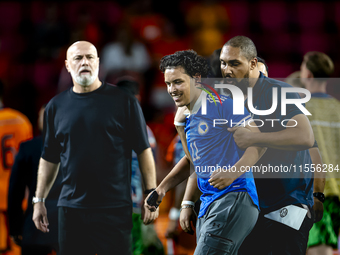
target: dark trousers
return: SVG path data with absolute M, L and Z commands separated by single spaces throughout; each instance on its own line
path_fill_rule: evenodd
M 59 236 L 59 255 L 73 255 L 77 254 L 88 255 L 111 255 L 115 254 L 126 255 L 131 255 L 130 246 L 130 237 L 132 226 L 132 207 L 101 209 L 77 209 L 64 207 L 60 207 L 58 212 Z
M 251 255 L 255 254 L 268 255 L 305 255 L 308 241 L 309 231 L 313 225 L 314 219 L 314 214 L 313 210 L 310 210 L 312 214 L 310 219 L 307 214 L 299 230 L 294 229 L 278 222 L 265 218 L 263 214 L 261 213 L 257 222 L 253 230 L 244 241 L 239 250 L 239 255 Z
M 52 246 L 34 245 L 23 245 L 21 251 L 21 255 L 47 255 L 52 253 L 52 250 L 56 250 L 51 247 Z

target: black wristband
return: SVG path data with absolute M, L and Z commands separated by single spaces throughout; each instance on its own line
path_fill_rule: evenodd
M 320 192 L 315 192 L 317 193 L 313 193 L 313 196 L 317 198 L 320 202 L 324 203 L 325 199 L 325 195 L 324 194 Z
M 155 190 L 155 188 L 150 189 L 146 190 L 144 192 L 145 195 L 149 195 L 151 192 Z

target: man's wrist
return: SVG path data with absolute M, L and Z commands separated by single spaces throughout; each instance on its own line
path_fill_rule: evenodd
M 180 213 L 181 213 L 183 209 L 189 209 L 193 211 L 196 217 L 197 217 L 197 216 L 194 206 L 185 204 L 183 205 L 182 205 L 180 209 Z
M 323 193 L 319 192 L 315 192 L 314 194 L 313 192 L 313 196 L 319 200 L 320 202 L 324 203 L 325 199 L 325 195 Z
M 165 195 L 167 191 L 163 186 L 163 185 L 160 184 L 156 189 L 156 190 L 158 194 L 162 194 Z
M 248 141 L 250 144 L 249 148 L 250 146 L 254 146 L 258 144 L 256 143 L 259 143 L 257 139 L 258 137 L 261 133 L 259 132 L 248 132 Z
M 45 198 L 39 197 L 33 197 L 32 199 L 32 203 L 33 205 L 37 203 L 45 203 Z
M 195 206 L 195 202 L 188 200 L 183 200 L 181 204 L 181 206 L 186 205 Z
M 154 188 L 150 189 L 144 190 L 144 195 L 148 196 L 146 195 L 148 195 L 156 189 Z

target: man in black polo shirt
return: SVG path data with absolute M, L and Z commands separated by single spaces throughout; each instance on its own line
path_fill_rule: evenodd
M 154 161 L 148 140 L 145 121 L 138 100 L 114 86 L 103 83 L 98 79 L 99 60 L 95 46 L 85 40 L 73 44 L 68 48 L 65 64 L 72 77 L 74 86 L 53 98 L 48 104 L 45 111 L 44 128 L 44 139 L 43 150 L 39 165 L 36 195 L 33 199 L 34 207 L 33 220 L 37 228 L 44 232 L 49 232 L 47 214 L 44 202 L 53 183 L 59 166 L 63 176 L 61 193 L 59 199 L 59 239 L 60 251 L 61 255 L 76 254 L 130 254 L 130 236 L 132 225 L 131 177 L 131 161 L 132 149 L 137 153 L 141 171 L 143 176 L 145 189 L 150 190 L 156 187 L 156 178 Z M 148 225 L 159 213 L 151 213 L 147 209 L 144 218 L 144 223 Z
M 220 56 L 222 73 L 224 77 L 239 80 L 243 78 L 250 78 L 241 80 L 245 86 L 253 88 L 252 99 L 250 94 L 246 101 L 251 99 L 255 110 L 266 110 L 271 108 L 274 97 L 273 89 L 277 89 L 277 97 L 278 107 L 273 113 L 262 116 L 255 112 L 252 119 L 260 119 L 265 124 L 260 127 L 261 133 L 256 137 L 244 132 L 243 128 L 233 128 L 235 142 L 243 149 L 253 145 L 268 147 L 266 152 L 256 165 L 260 166 L 275 167 L 290 169 L 296 167 L 297 171 L 280 171 L 267 175 L 254 173 L 261 207 L 261 213 L 257 225 L 245 241 L 243 247 L 252 249 L 260 254 L 288 254 L 301 255 L 305 254 L 309 231 L 313 223 L 313 219 L 311 215 L 313 203 L 313 175 L 311 171 L 300 171 L 300 166 L 304 167 L 312 164 L 308 149 L 313 146 L 314 140 L 313 132 L 308 119 L 296 105 L 292 104 L 287 105 L 286 115 L 281 113 L 281 99 L 282 89 L 290 87 L 290 85 L 273 79 L 267 78 L 259 71 L 254 64 L 257 59 L 249 55 L 257 55 L 255 45 L 248 37 L 239 36 L 231 39 L 224 45 Z M 287 98 L 300 99 L 299 95 L 295 93 L 288 93 Z M 236 85 L 240 84 L 236 80 Z M 267 121 L 267 119 L 276 121 Z

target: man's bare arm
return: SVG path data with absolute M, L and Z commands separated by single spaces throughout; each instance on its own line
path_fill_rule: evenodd
M 47 197 L 49 192 L 53 185 L 58 174 L 59 168 L 59 163 L 57 164 L 49 162 L 42 158 L 40 158 L 38 171 L 37 182 L 37 186 L 35 196 L 39 198 L 45 198 Z
M 222 189 L 232 184 L 234 180 L 235 180 L 248 170 L 262 157 L 265 152 L 267 148 L 255 146 L 252 146 L 247 148 L 241 158 L 236 162 L 234 166 L 233 165 L 234 170 L 229 172 L 219 172 L 215 171 L 211 176 L 209 182 L 214 188 Z M 258 127 L 247 126 L 239 132 L 252 133 L 256 135 L 260 134 Z
M 190 176 L 188 180 L 185 192 L 183 197 L 183 201 L 190 201 L 195 202 L 198 200 L 202 193 L 198 188 L 197 181 L 197 176 L 196 172 L 193 172 Z
M 315 171 L 314 174 L 314 188 L 313 193 L 319 192 L 323 193 L 324 192 L 325 182 L 326 173 L 322 171 Z M 314 202 L 313 209 L 315 212 L 315 222 L 317 222 L 321 220 L 323 216 L 323 212 L 324 208 L 323 207 L 323 203 L 318 199 L 314 197 Z M 316 170 L 318 165 L 322 167 L 322 160 L 318 147 L 314 147 L 310 149 L 309 150 L 312 161 L 312 163 L 316 165 Z
M 323 193 L 324 192 L 325 182 L 326 172 L 320 171 L 315 171 L 314 174 L 314 192 L 319 192 Z M 321 155 L 319 151 L 318 147 L 314 147 L 310 149 L 309 150 L 309 151 L 313 165 L 314 163 L 317 167 L 317 165 L 322 166 L 323 162 L 322 161 Z
M 179 184 L 190 176 L 190 163 L 185 155 L 175 166 L 168 175 L 167 175 L 156 189 L 158 194 L 164 194 Z
M 175 126 L 177 131 L 177 133 L 178 133 L 182 143 L 183 149 L 187 158 L 191 161 L 192 164 L 192 162 L 191 157 L 189 152 L 186 139 L 186 135 L 184 129 L 186 127 L 182 126 Z
M 193 235 L 194 231 L 193 226 L 196 226 L 196 213 L 194 212 L 194 208 L 190 207 L 189 207 L 182 210 L 180 216 L 180 224 L 183 231 Z M 186 190 L 183 198 L 183 204 L 187 204 L 184 201 L 188 201 L 195 202 L 200 198 L 201 192 L 198 188 L 197 181 L 197 176 L 196 172 L 193 172 L 189 178 L 187 184 Z
M 37 182 L 36 194 L 34 195 L 38 198 L 46 198 L 50 190 L 54 183 L 58 173 L 59 168 L 59 164 L 52 163 L 45 160 L 41 157 L 39 164 Z M 34 205 L 33 220 L 36 227 L 38 229 L 45 233 L 49 232 L 48 225 L 49 225 L 47 217 L 47 211 L 44 202 L 39 202 Z
M 157 199 L 158 204 L 160 204 L 167 191 L 168 191 L 176 186 L 190 176 L 190 163 L 186 156 L 184 156 L 175 166 L 168 175 L 167 175 L 156 189 L 155 191 L 157 192 L 158 196 L 158 201 Z M 152 193 L 151 192 L 145 200 L 145 206 L 151 211 L 155 211 L 157 207 L 148 205 L 147 202 Z
M 304 150 L 308 149 L 312 147 L 314 143 L 314 135 L 308 119 L 304 114 L 298 114 L 284 125 L 289 126 L 284 130 L 276 132 L 265 132 L 257 134 L 252 133 L 246 134 L 239 134 L 237 129 L 240 129 L 236 127 L 227 130 L 234 133 L 234 137 L 235 141 L 240 148 L 246 148 L 252 146 L 256 146 L 272 148 L 283 150 L 291 150 L 295 151 L 300 150 Z M 288 127 L 295 125 L 297 127 Z M 275 123 L 276 125 L 279 123 Z
M 143 179 L 144 186 L 146 190 L 152 189 L 156 187 L 157 186 L 156 175 L 155 163 L 152 152 L 151 148 L 148 148 L 138 155 L 138 159 L 141 172 Z

